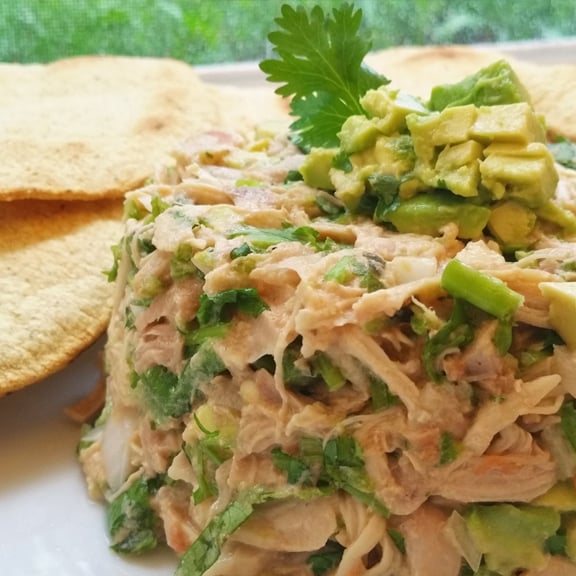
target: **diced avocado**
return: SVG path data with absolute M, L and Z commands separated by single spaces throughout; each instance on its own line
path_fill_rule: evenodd
M 537 220 L 536 215 L 532 210 L 517 202 L 511 200 L 497 203 L 491 209 L 491 215 L 488 224 L 489 229 L 499 243 L 510 248 L 518 249 L 523 247 L 527 247 L 530 243 L 529 237 L 533 230 Z
M 529 94 L 508 62 L 504 60 L 499 60 L 454 84 L 439 85 L 432 89 L 430 100 L 428 104 L 431 110 L 442 110 L 448 107 L 472 104 L 479 106 L 485 105 L 489 106 L 530 101 Z
M 376 123 L 372 120 L 360 115 L 355 115 L 347 118 L 338 134 L 340 141 L 340 147 L 342 151 L 347 154 L 351 154 L 362 151 L 373 146 L 380 132 Z
M 537 208 L 543 205 L 554 195 L 558 181 L 558 174 L 555 168 L 553 160 L 545 145 L 538 143 L 531 143 L 521 153 L 518 147 L 512 147 L 509 152 L 502 148 L 487 147 L 484 152 L 488 155 L 480 164 L 481 182 L 491 193 L 494 199 L 498 200 L 506 197 L 519 200 L 531 208 Z
M 574 562 L 576 562 L 576 516 L 570 514 L 564 521 L 564 526 L 566 533 L 566 540 L 565 551 L 568 558 Z
M 542 282 L 538 285 L 543 296 L 549 301 L 549 322 L 571 350 L 576 350 L 576 283 L 572 282 Z
M 549 507 L 561 512 L 576 512 L 576 489 L 572 480 L 567 480 L 556 484 L 545 493 L 531 502 L 532 505 Z
M 406 118 L 406 122 L 413 139 L 414 150 L 419 162 L 432 165 L 436 154 L 436 148 L 433 143 L 432 135 L 440 124 L 441 118 L 439 112 L 425 115 L 409 114 Z
M 504 142 L 517 143 L 526 145 L 531 142 L 545 142 L 545 130 L 540 120 L 536 115 L 532 107 L 526 102 L 495 106 L 482 106 L 477 109 L 477 118 L 470 128 L 469 134 L 471 138 L 484 142 Z
M 573 213 L 551 200 L 549 200 L 538 208 L 536 212 L 538 217 L 556 225 L 563 229 L 566 234 L 571 235 L 576 234 L 576 217 Z
M 469 132 L 476 120 L 478 114 L 478 110 L 474 105 L 470 104 L 471 105 L 454 107 L 443 110 L 440 116 L 440 122 L 431 136 L 433 145 L 438 146 L 463 142 L 469 139 Z
M 475 505 L 464 515 L 470 536 L 476 547 L 484 556 L 484 560 L 488 569 L 495 571 L 503 576 L 508 576 L 518 569 L 540 569 L 546 564 L 546 555 L 544 551 L 544 544 L 547 539 L 556 533 L 560 525 L 560 513 L 550 508 L 527 505 L 493 504 L 495 505 Z
M 458 144 L 446 146 L 439 154 L 436 164 L 436 169 L 442 172 L 472 163 L 481 158 L 483 149 L 481 144 L 473 140 L 469 140 Z
M 365 181 L 359 171 L 355 170 L 350 173 L 335 169 L 331 171 L 331 178 L 335 188 L 335 196 L 344 203 L 348 210 L 355 211 L 365 191 Z
M 330 171 L 332 167 L 332 161 L 337 151 L 335 149 L 317 148 L 313 148 L 307 156 L 299 169 L 305 183 L 312 187 L 327 190 L 333 190 L 334 188 L 330 176 Z
M 482 152 L 482 146 L 477 142 L 471 140 L 451 146 L 449 145 L 442 150 L 438 156 L 435 167 L 437 179 L 436 186 L 447 188 L 455 194 L 465 197 L 472 197 L 478 195 L 478 187 L 480 179 L 479 162 Z
M 419 193 L 424 191 L 429 188 L 412 172 L 407 174 L 400 180 L 399 191 L 399 198 L 405 200 L 413 197 Z
M 465 239 L 478 238 L 487 224 L 490 214 L 490 210 L 483 206 L 474 205 L 467 201 L 446 191 L 438 190 L 417 195 L 399 203 L 383 215 L 382 221 L 390 222 L 400 233 L 413 233 L 433 235 L 438 235 L 443 227 L 450 223 L 456 223 L 459 230 L 459 237 Z
M 378 89 L 370 90 L 361 98 L 360 103 L 369 116 L 374 118 L 380 132 L 386 135 L 392 135 L 398 132 L 404 131 L 406 127 L 406 116 L 411 113 L 420 114 L 425 114 L 429 111 L 418 98 L 399 90 L 393 90 L 386 86 L 380 86 Z
M 413 169 L 416 160 L 412 140 L 409 135 L 401 135 L 399 136 L 380 136 L 376 141 L 374 148 L 374 161 L 380 168 L 388 174 L 394 175 L 397 178 Z

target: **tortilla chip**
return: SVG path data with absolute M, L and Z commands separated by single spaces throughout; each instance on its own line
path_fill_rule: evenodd
M 109 283 L 101 269 L 111 266 L 113 261 L 111 245 L 119 241 L 123 231 L 121 216 L 122 207 L 120 201 L 80 202 L 38 201 L 31 200 L 0 203 L 0 356 L 0 396 L 48 376 L 62 368 L 104 331 L 110 316 L 113 285 Z
M 389 78 L 393 87 L 400 88 L 428 100 L 432 87 L 440 83 L 444 84 L 456 82 L 499 59 L 506 59 L 513 67 L 530 94 L 535 110 L 545 117 L 547 128 L 553 133 L 576 141 L 576 125 L 573 121 L 575 109 L 573 96 L 576 92 L 576 65 L 561 65 L 545 66 L 518 59 L 501 52 L 473 48 L 468 46 L 453 45 L 451 46 L 399 47 L 371 53 L 366 59 L 367 64 Z
M 90 200 L 106 197 L 122 197 L 124 193 L 142 185 L 165 154 L 193 132 L 217 128 L 249 130 L 255 123 L 286 116 L 286 107 L 270 88 L 264 91 L 211 86 L 201 81 L 193 68 L 184 62 L 168 59 L 91 56 L 61 60 L 45 65 L 0 64 L 0 151 L 3 161 L 0 170 L 0 200 L 32 198 L 41 199 L 61 198 Z

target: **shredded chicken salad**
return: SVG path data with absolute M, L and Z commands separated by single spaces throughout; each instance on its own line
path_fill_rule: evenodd
M 106 402 L 96 421 L 86 427 L 78 450 L 91 496 L 104 500 L 111 547 L 118 553 L 137 554 L 165 544 L 178 556 L 177 576 L 576 576 L 576 172 L 556 162 L 543 119 L 533 109 L 529 96 L 506 60 L 497 61 L 457 84 L 436 86 L 427 102 L 389 86 L 390 80 L 361 65 L 371 43 L 360 33 L 361 13 L 346 3 L 327 16 L 320 9 L 282 7 L 278 31 L 268 35 L 277 56 L 259 65 L 290 103 L 295 120 L 288 133 L 258 128 L 253 137 L 213 131 L 185 142 L 147 186 L 128 194 L 125 205 L 126 229 L 108 277 L 117 285 L 105 354 Z M 576 145 L 566 141 L 561 146 L 576 157 Z
M 118 552 L 139 553 L 165 542 L 181 557 L 177 575 L 361 575 L 556 574 L 545 567 L 574 566 L 570 558 L 576 501 L 573 479 L 576 471 L 576 356 L 549 322 L 550 301 L 540 287 L 575 281 L 576 257 L 575 243 L 542 233 L 519 259 L 509 260 L 491 238 L 461 241 L 456 224 L 446 225 L 439 236 L 397 232 L 376 224 L 369 217 L 346 213 L 337 198 L 294 177 L 305 158 L 282 135 L 249 142 L 237 135 L 213 132 L 186 143 L 153 182 L 128 196 L 126 234 L 117 250 L 116 299 L 106 347 L 107 401 L 100 418 L 84 434 L 79 454 L 92 496 L 105 499 L 112 547 Z

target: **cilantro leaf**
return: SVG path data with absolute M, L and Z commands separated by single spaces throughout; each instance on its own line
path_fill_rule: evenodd
M 212 518 L 198 537 L 182 556 L 175 576 L 201 576 L 218 560 L 223 545 L 231 534 L 252 515 L 254 509 L 253 505 L 255 499 L 248 495 L 230 503 L 222 512 Z
M 548 144 L 548 146 L 556 161 L 560 164 L 572 170 L 576 170 L 576 143 L 564 138 L 558 138 L 555 142 Z
M 146 406 L 156 420 L 161 421 L 171 417 L 179 417 L 187 411 L 189 406 L 189 391 L 181 386 L 179 377 L 164 366 L 160 365 L 154 365 L 138 376 L 138 385 L 141 389 Z
M 332 569 L 337 567 L 341 561 L 344 549 L 341 545 L 334 541 L 328 541 L 324 547 L 310 555 L 308 559 L 308 563 L 312 570 L 314 576 L 322 576 L 327 573 Z
M 291 127 L 296 133 L 295 141 L 304 151 L 314 147 L 332 147 L 338 145 L 338 133 L 345 119 L 352 115 L 364 113 L 359 100 L 368 90 L 389 83 L 388 79 L 364 66 L 362 62 L 372 45 L 368 31 L 360 30 L 362 22 L 362 11 L 349 4 L 345 4 L 333 9 L 331 14 L 325 14 L 320 6 L 316 6 L 308 13 L 302 5 L 296 8 L 284 4 L 281 9 L 281 16 L 275 20 L 280 29 L 270 33 L 268 37 L 278 57 L 260 62 L 260 69 L 267 74 L 268 81 L 283 83 L 276 91 L 280 95 L 292 98 L 291 105 L 293 115 L 300 117 Z
M 133 482 L 130 487 L 117 495 L 108 506 L 106 512 L 107 525 L 111 540 L 111 547 L 115 552 L 138 554 L 156 547 L 159 541 L 159 521 L 151 505 L 151 498 L 162 484 L 162 476 L 152 478 L 140 478 Z
M 372 484 L 365 470 L 362 451 L 360 446 L 352 436 L 337 436 L 329 439 L 324 446 L 324 463 L 326 474 L 330 478 L 330 482 L 333 486 L 346 492 L 384 517 L 388 517 L 390 513 L 385 504 L 374 495 Z
M 275 466 L 280 470 L 286 472 L 287 476 L 287 480 L 289 484 L 296 484 L 304 481 L 310 473 L 309 466 L 301 459 L 285 452 L 280 447 L 274 447 L 271 452 L 272 460 Z
M 371 372 L 369 375 L 371 401 L 372 409 L 375 411 L 384 410 L 392 406 L 397 404 L 399 400 L 397 396 L 391 392 L 387 384 Z
M 311 245 L 315 249 L 320 251 L 329 250 L 335 243 L 329 238 L 321 239 L 318 231 L 309 226 L 298 226 L 300 227 L 286 226 L 280 229 L 270 228 L 259 228 L 251 226 L 243 226 L 231 231 L 228 235 L 229 238 L 235 238 L 241 236 L 245 236 L 256 250 L 264 250 L 272 246 L 285 242 L 299 242 L 303 244 Z
M 573 401 L 567 401 L 562 406 L 559 412 L 561 419 L 561 428 L 566 439 L 572 448 L 576 451 L 576 403 Z
M 442 380 L 443 374 L 436 364 L 438 358 L 443 351 L 449 348 L 459 348 L 464 347 L 470 343 L 474 337 L 474 328 L 469 324 L 469 320 L 464 302 L 458 298 L 455 298 L 451 316 L 444 326 L 428 339 L 424 347 L 422 358 L 425 370 L 434 382 L 438 382 Z
M 177 415 L 182 415 L 186 409 L 188 409 L 199 389 L 210 382 L 216 376 L 224 372 L 227 368 L 219 356 L 214 350 L 211 344 L 211 340 L 207 339 L 202 342 L 192 357 L 188 360 L 181 373 L 178 382 L 179 391 L 180 391 L 179 397 L 186 402 L 183 412 Z
M 459 448 L 458 444 L 454 438 L 449 432 L 443 431 L 440 437 L 440 453 L 439 460 L 438 464 L 441 466 L 445 465 L 455 460 L 458 456 L 459 452 Z
M 193 444 L 183 444 L 183 452 L 193 469 L 199 486 L 193 491 L 193 503 L 197 504 L 210 497 L 218 495 L 218 489 L 215 475 L 218 467 L 226 460 L 232 456 L 232 452 L 230 448 L 220 437 L 219 431 L 207 433 Z M 195 420 L 200 427 L 201 425 L 194 414 Z
M 239 311 L 250 316 L 255 317 L 259 316 L 262 312 L 269 309 L 268 305 L 261 299 L 255 288 L 242 288 L 238 289 L 230 289 L 219 292 L 213 295 L 202 294 L 199 299 L 200 305 L 196 316 L 200 327 L 217 324 L 228 321 L 235 311 Z

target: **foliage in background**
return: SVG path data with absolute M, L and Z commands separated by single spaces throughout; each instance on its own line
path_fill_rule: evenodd
M 0 62 L 44 62 L 71 55 L 100 53 L 151 56 L 169 56 L 200 64 L 234 61 L 260 60 L 270 55 L 266 35 L 271 30 L 285 0 L 0 0 Z M 363 9 L 365 21 L 372 31 L 374 49 L 407 44 L 469 43 L 576 36 L 575 0 L 355 0 L 354 4 Z M 318 3 L 328 10 L 339 3 L 332 0 L 295 0 L 290 4 L 310 7 Z

